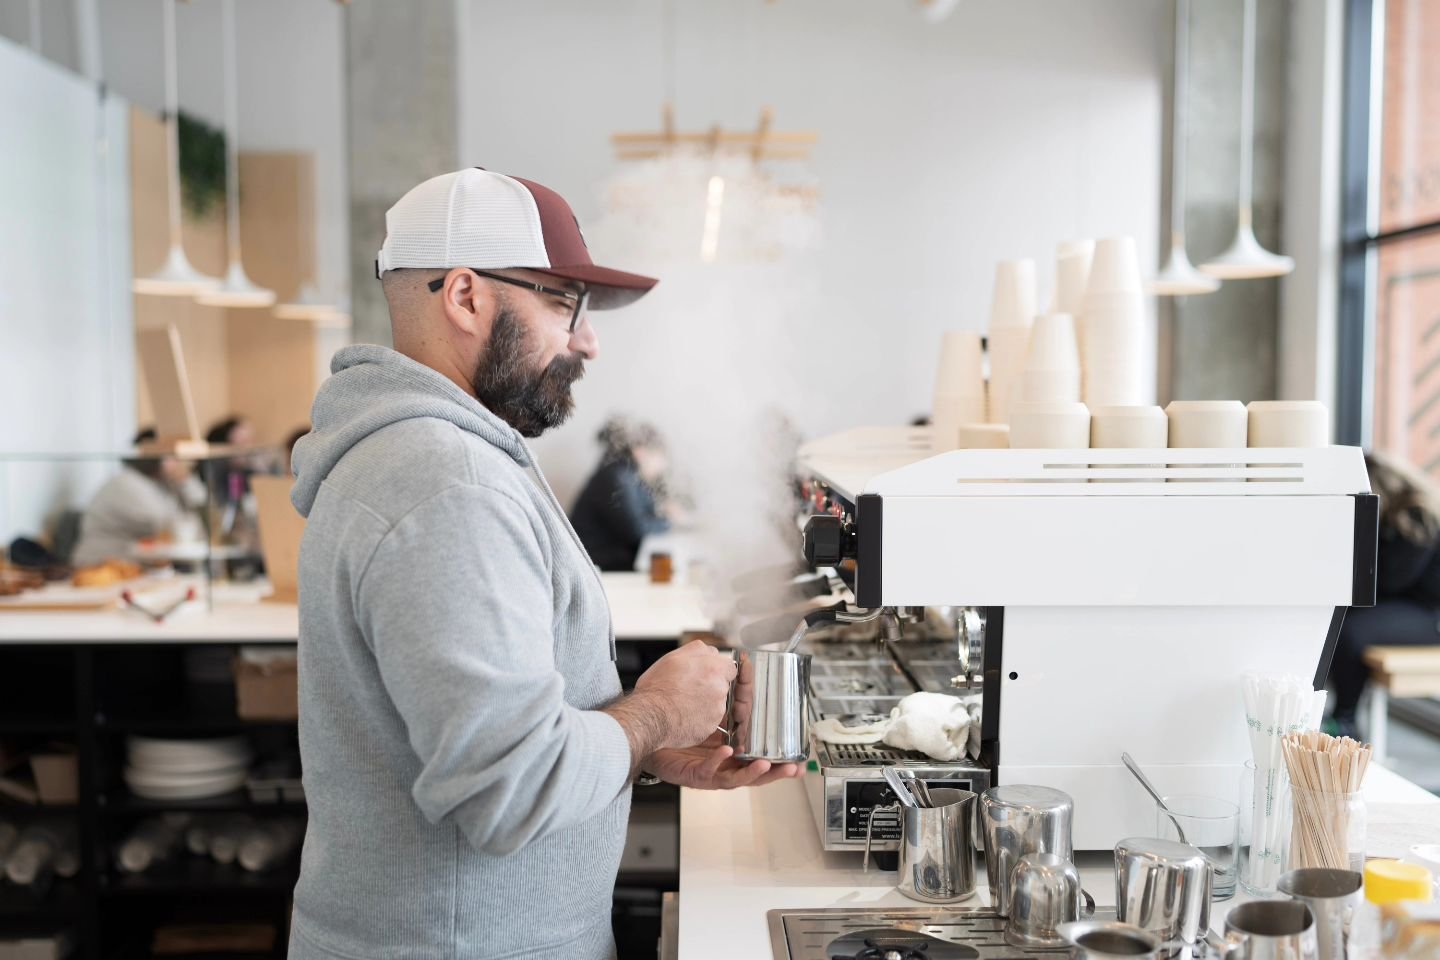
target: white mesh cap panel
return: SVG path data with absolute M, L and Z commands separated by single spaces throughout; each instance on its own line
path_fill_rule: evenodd
M 378 257 L 379 272 L 402 268 L 446 268 L 458 266 L 497 269 L 513 267 L 549 268 L 538 209 L 526 186 L 502 174 L 472 168 L 438 176 L 420 184 L 403 196 L 386 214 L 387 235 Z

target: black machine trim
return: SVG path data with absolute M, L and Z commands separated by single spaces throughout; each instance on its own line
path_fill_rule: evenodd
M 1379 500 L 1375 494 L 1355 494 L 1353 570 L 1351 606 L 1372 607 L 1376 604 Z
M 1004 607 L 984 607 L 985 628 L 982 667 L 982 679 L 984 694 L 982 701 L 980 762 L 991 770 L 991 786 L 998 785 L 1000 704 L 1004 614 Z
M 1313 688 L 1318 691 L 1323 689 L 1329 673 L 1348 607 L 1336 607 L 1332 617 L 1314 679 Z
M 882 600 L 883 498 L 877 494 L 862 494 L 857 498 L 856 511 L 856 524 L 858 541 L 857 552 L 856 603 L 858 607 L 868 609 L 882 606 Z

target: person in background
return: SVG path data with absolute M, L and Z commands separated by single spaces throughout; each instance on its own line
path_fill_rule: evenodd
M 83 513 L 79 539 L 72 557 L 74 566 L 89 566 L 114 558 L 129 558 L 137 541 L 170 533 L 186 512 L 182 499 L 182 490 L 191 472 L 190 465 L 169 456 L 123 460 L 121 470 L 104 483 Z M 137 446 L 157 440 L 154 428 L 145 428 L 136 435 L 134 442 Z
M 220 535 L 229 542 L 250 542 L 255 524 L 253 504 L 249 500 L 249 474 L 267 471 L 258 467 L 252 456 L 243 454 L 206 463 L 207 479 L 213 499 L 213 508 Z M 242 416 L 231 415 L 212 425 L 205 438 L 209 444 L 236 448 L 243 451 L 255 445 L 254 426 Z
M 1380 502 L 1377 566 L 1377 599 L 1374 607 L 1356 607 L 1347 611 L 1329 676 L 1336 695 L 1332 720 L 1339 733 L 1354 736 L 1356 709 L 1369 675 L 1363 656 L 1370 646 L 1407 646 L 1440 645 L 1440 489 L 1419 471 L 1381 453 L 1371 452 L 1365 457 L 1371 485 Z
M 658 505 L 656 491 L 668 469 L 668 458 L 663 441 L 655 428 L 647 424 L 633 424 L 620 417 L 612 417 L 597 436 L 604 449 L 600 464 L 585 485 L 570 514 L 571 523 L 594 563 L 603 571 L 632 571 L 642 542 L 646 536 L 665 532 L 670 526 L 669 508 Z

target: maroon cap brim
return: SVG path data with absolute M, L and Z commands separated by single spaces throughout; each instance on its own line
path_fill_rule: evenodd
M 533 268 L 535 272 L 585 283 L 590 292 L 589 309 L 600 310 L 616 309 L 633 303 L 658 284 L 658 279 L 589 264 L 562 267 Z

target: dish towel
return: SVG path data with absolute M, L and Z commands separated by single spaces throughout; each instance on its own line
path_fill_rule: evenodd
M 961 698 L 944 693 L 917 692 L 902 699 L 892 711 L 890 723 L 882 738 L 884 743 L 897 749 L 914 750 L 940 761 L 956 761 L 966 757 L 973 726 L 978 740 L 979 697 Z M 976 722 L 972 723 L 971 705 L 965 700 L 974 700 Z

